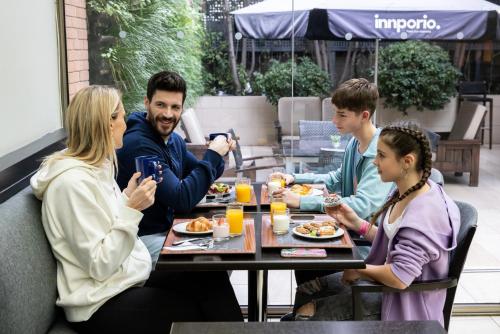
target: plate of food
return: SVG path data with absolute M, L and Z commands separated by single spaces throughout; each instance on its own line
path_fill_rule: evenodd
M 206 198 L 209 199 L 222 198 L 229 197 L 232 191 L 232 187 L 230 185 L 223 183 L 217 182 L 213 184 L 212 184 L 209 189 L 207 193 Z
M 308 195 L 313 196 L 323 195 L 323 191 L 319 189 L 314 188 L 310 185 L 304 184 L 296 184 L 289 188 L 289 190 L 299 195 L 304 196 Z
M 334 221 L 312 221 L 298 226 L 293 228 L 292 232 L 297 236 L 315 240 L 330 239 L 339 237 L 344 234 L 344 230 L 338 226 Z
M 212 227 L 212 222 L 208 219 L 204 217 L 200 217 L 190 221 L 177 224 L 173 226 L 173 230 L 179 233 L 191 235 L 210 234 L 213 232 Z

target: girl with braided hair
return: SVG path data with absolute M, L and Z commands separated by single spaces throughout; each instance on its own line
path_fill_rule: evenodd
M 456 247 L 456 239 L 460 224 L 460 214 L 457 206 L 444 192 L 441 186 L 429 180 L 431 169 L 431 151 L 429 141 L 423 131 L 415 123 L 402 123 L 384 128 L 380 134 L 377 147 L 377 154 L 374 163 L 383 182 L 395 182 L 396 188 L 382 207 L 372 217 L 369 222 L 361 219 L 348 205 L 342 204 L 334 209 L 329 209 L 328 213 L 347 228 L 357 231 L 373 244 L 366 262 L 366 269 L 351 269 L 306 283 L 297 289 L 297 300 L 310 300 L 297 309 L 297 319 L 305 318 L 315 320 L 352 320 L 352 307 L 350 283 L 359 279 L 371 280 L 395 288 L 403 290 L 413 282 L 446 278 L 448 273 L 450 251 Z M 446 295 L 445 289 L 429 292 L 410 292 L 375 294 L 371 293 L 363 295 L 364 319 L 401 320 L 436 320 L 443 324 L 443 311 Z

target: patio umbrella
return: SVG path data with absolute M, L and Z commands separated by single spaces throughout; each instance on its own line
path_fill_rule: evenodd
M 435 40 L 463 40 L 494 39 L 500 35 L 499 15 L 500 7 L 487 1 L 481 0 L 472 1 L 468 0 L 361 0 L 354 1 L 349 0 L 267 0 L 232 12 L 237 30 L 245 37 L 257 39 L 286 39 L 294 37 L 304 37 L 310 39 L 347 39 L 376 39 L 375 82 L 378 64 L 378 43 L 379 39 L 401 40 L 412 39 Z
M 486 37 L 495 37 L 498 25 L 498 14 L 500 7 L 485 0 L 472 1 L 468 0 L 356 0 L 267 0 L 232 12 L 237 29 L 246 37 L 258 39 L 281 39 L 292 38 L 292 31 L 296 37 L 305 37 L 311 39 L 393 39 L 474 40 Z

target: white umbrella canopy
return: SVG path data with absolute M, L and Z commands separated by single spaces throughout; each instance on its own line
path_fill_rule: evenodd
M 500 7 L 485 0 L 472 1 L 468 0 L 363 0 L 267 0 L 232 12 L 237 29 L 246 37 L 260 39 L 287 39 L 293 36 L 314 39 L 408 39 L 460 40 L 472 40 L 489 37 L 496 37 Z

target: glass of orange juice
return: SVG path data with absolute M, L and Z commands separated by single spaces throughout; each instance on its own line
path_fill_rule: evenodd
M 252 189 L 250 181 L 250 179 L 245 177 L 244 178 L 240 178 L 236 180 L 235 184 L 236 192 L 236 201 L 242 203 L 249 203 L 251 200 Z
M 229 230 L 230 236 L 240 236 L 243 232 L 243 205 L 236 203 L 231 203 L 227 205 L 226 212 L 226 219 L 229 224 Z
M 274 223 L 273 215 L 274 217 L 274 212 L 281 212 L 286 211 L 287 207 L 286 203 L 283 198 L 282 196 L 271 196 L 270 203 L 270 211 L 271 225 L 273 225 Z

